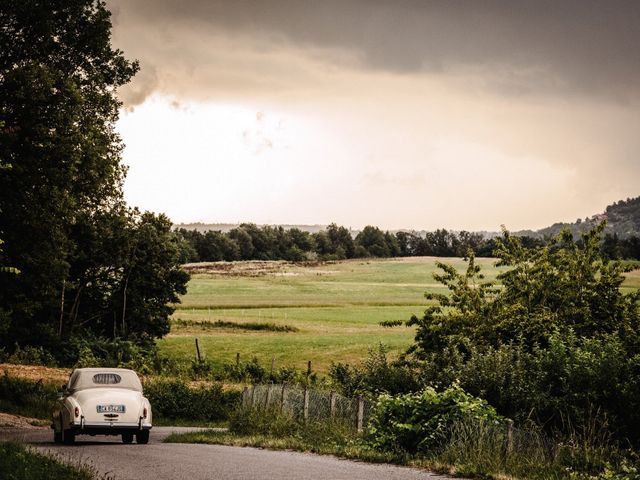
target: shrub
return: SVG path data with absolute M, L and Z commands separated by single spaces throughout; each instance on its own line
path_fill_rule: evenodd
M 428 452 L 441 446 L 454 423 L 466 419 L 476 419 L 499 423 L 504 421 L 487 402 L 468 394 L 458 386 L 453 386 L 441 392 L 429 387 L 420 392 L 395 396 L 384 394 L 380 396 L 371 414 L 369 425 L 369 438 L 372 446 L 380 450 L 408 452 L 412 454 Z
M 339 387 L 344 395 L 350 397 L 360 393 L 378 394 L 383 392 L 393 394 L 415 391 L 420 388 L 416 374 L 408 365 L 400 361 L 390 362 L 387 357 L 387 347 L 381 342 L 376 349 L 370 349 L 368 357 L 361 366 L 352 366 L 341 363 L 331 363 L 329 375 L 334 384 Z
M 195 387 L 191 387 L 181 380 L 157 380 L 145 384 L 144 391 L 152 406 L 154 415 L 160 418 L 207 422 L 225 420 L 229 417 L 230 412 L 235 409 L 241 397 L 241 392 L 234 390 L 224 390 L 220 384 L 202 385 Z
M 157 372 L 162 368 L 162 361 L 157 348 L 152 342 L 136 342 L 119 338 L 110 339 L 89 335 L 81 337 L 75 336 L 60 346 L 56 354 L 60 364 L 71 366 L 76 368 L 101 366 L 106 367 L 115 367 L 130 368 L 142 374 Z
M 579 338 L 570 330 L 563 335 L 557 333 L 550 336 L 547 348 L 535 347 L 531 350 L 522 344 L 511 344 L 482 349 L 471 345 L 464 359 L 458 350 L 450 349 L 440 354 L 430 354 L 421 365 L 422 382 L 443 389 L 457 380 L 465 391 L 488 401 L 502 415 L 512 418 L 519 424 L 534 420 L 552 434 L 560 433 L 569 434 L 589 426 L 596 412 L 616 441 L 624 447 L 628 440 L 635 444 L 639 441 L 640 419 L 640 355 L 627 356 L 622 341 L 614 334 L 591 339 Z
M 16 345 L 11 355 L 7 355 L 5 359 L 7 363 L 30 365 L 44 365 L 53 367 L 57 366 L 57 362 L 52 354 L 40 346 L 32 346 L 28 345 L 23 347 Z
M 5 371 L 0 380 L 0 411 L 18 414 L 31 417 L 42 418 L 49 418 L 56 399 L 57 388 L 53 385 L 42 383 L 44 382 L 11 377 Z

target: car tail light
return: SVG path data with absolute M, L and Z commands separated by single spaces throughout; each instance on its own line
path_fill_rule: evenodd
M 145 418 L 146 420 L 148 412 L 146 407 L 144 407 L 143 410 L 143 418 Z
M 74 412 L 76 418 L 80 416 L 80 411 L 79 407 L 76 406 Z

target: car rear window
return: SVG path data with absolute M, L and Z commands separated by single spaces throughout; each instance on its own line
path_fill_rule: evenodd
M 122 379 L 120 375 L 113 373 L 99 373 L 93 376 L 93 383 L 100 385 L 112 385 L 119 384 Z

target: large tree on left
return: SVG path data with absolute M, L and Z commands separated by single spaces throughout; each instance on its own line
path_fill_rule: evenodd
M 80 232 L 97 229 L 96 224 L 107 221 L 114 225 L 127 212 L 121 194 L 125 171 L 120 162 L 122 143 L 114 129 L 120 104 L 115 94 L 117 88 L 128 82 L 138 69 L 137 63 L 126 60 L 121 52 L 112 48 L 110 41 L 110 14 L 102 0 L 0 0 L 0 123 L 0 159 L 13 168 L 0 170 L 0 232 L 7 260 L 21 271 L 21 275 L 9 278 L 0 275 L 0 306 L 10 312 L 11 324 L 0 342 L 48 344 L 63 336 L 74 313 L 69 312 L 70 303 L 91 279 L 74 267 L 79 260 L 93 255 Z M 93 275 L 108 276 L 109 265 L 95 265 Z

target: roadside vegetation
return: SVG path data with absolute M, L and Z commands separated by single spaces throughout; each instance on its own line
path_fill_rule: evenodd
M 602 257 L 600 249 L 602 225 L 575 241 L 570 234 L 560 234 L 553 245 L 530 249 L 506 232 L 498 245 L 500 285 L 486 280 L 473 255 L 469 255 L 466 272 L 441 262 L 435 279 L 446 287 L 449 293 L 427 293 L 432 302 L 421 317 L 414 316 L 406 322 L 417 329 L 414 344 L 398 359 L 388 359 L 384 348 L 372 352 L 368 361 L 360 365 L 333 364 L 329 376 L 345 395 L 362 394 L 374 401 L 367 428 L 362 435 L 344 434 L 338 438 L 317 434 L 318 448 L 305 440 L 309 426 L 301 419 L 258 409 L 241 409 L 231 417 L 229 434 L 206 433 L 186 438 L 192 441 L 238 443 L 327 451 L 340 455 L 373 458 L 371 450 L 402 463 L 422 463 L 466 475 L 509 476 L 520 478 L 639 478 L 637 450 L 640 443 L 640 378 L 638 374 L 640 343 L 640 293 L 621 291 L 626 266 Z
M 70 480 L 95 480 L 96 472 L 88 466 L 79 464 L 69 465 L 51 457 L 37 452 L 24 445 L 10 442 L 0 442 L 0 477 L 4 480 L 57 480 L 61 479 Z

